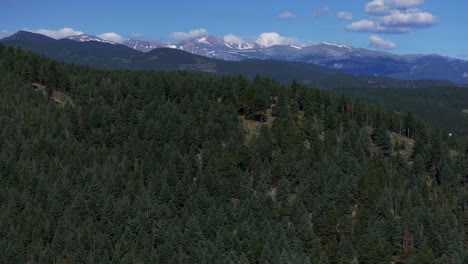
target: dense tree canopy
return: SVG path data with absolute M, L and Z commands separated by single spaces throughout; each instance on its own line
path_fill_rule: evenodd
M 259 77 L 250 82 L 242 77 L 215 77 L 183 72 L 170 73 L 98 70 L 55 62 L 30 53 L 0 45 L 0 253 L 0 263 L 391 263 L 467 263 L 467 219 L 468 149 L 442 131 L 434 129 L 410 114 L 392 112 L 357 101 L 335 96 L 295 83 L 285 86 L 272 80 Z

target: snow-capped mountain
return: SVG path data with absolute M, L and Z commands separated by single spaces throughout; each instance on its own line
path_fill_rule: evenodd
M 128 39 L 121 43 L 118 43 L 139 51 L 148 52 L 154 49 L 164 47 L 182 50 L 195 54 L 212 58 L 227 60 L 242 60 L 250 57 L 251 54 L 260 50 L 264 47 L 254 42 L 244 43 L 229 43 L 220 38 L 213 36 L 204 36 L 183 41 L 176 44 L 169 44 L 154 40 L 142 40 Z M 103 42 L 113 44 L 118 44 L 95 36 L 83 34 L 83 35 L 70 36 L 69 39 L 81 42 L 94 41 Z
M 113 42 L 105 40 L 96 36 L 89 35 L 85 34 L 80 34 L 82 35 L 77 35 L 66 37 L 69 39 L 80 42 L 97 41 L 95 42 L 109 43 L 113 44 Z
M 265 59 L 274 59 L 292 61 L 300 61 L 319 64 L 323 58 L 337 58 L 356 50 L 348 46 L 328 43 L 323 42 L 318 44 L 304 47 L 289 45 L 278 45 L 266 47 L 254 42 L 240 43 L 235 43 L 227 42 L 220 38 L 213 36 L 204 36 L 186 40 L 176 44 L 166 44 L 162 42 L 153 40 L 141 40 L 129 39 L 121 43 L 133 49 L 145 52 L 158 48 L 165 47 L 177 49 L 203 56 L 226 60 Z M 117 44 L 95 36 L 83 34 L 83 35 L 70 36 L 69 39 L 81 42 L 90 41 L 94 41 Z
M 248 58 L 244 53 L 249 53 L 256 52 L 264 47 L 254 42 L 248 43 L 244 43 L 240 44 L 227 42 L 220 38 L 213 36 L 206 36 L 187 40 L 182 42 L 178 44 L 168 45 L 166 47 L 174 48 L 186 51 L 195 54 L 212 58 L 227 60 L 242 60 Z
M 282 45 L 277 45 L 266 47 L 253 42 L 239 44 L 226 42 L 224 39 L 213 36 L 204 36 L 186 40 L 175 44 L 166 44 L 158 41 L 130 40 L 121 43 L 135 50 L 146 52 L 163 47 L 182 50 L 194 54 L 217 59 L 237 61 L 248 59 L 260 59 L 265 60 L 269 59 L 294 62 L 302 62 L 324 66 L 340 70 L 352 74 L 384 76 L 410 80 L 421 79 L 445 79 L 464 84 L 468 83 L 468 61 L 461 60 L 437 55 L 398 55 L 386 52 L 371 50 L 324 42 L 306 46 Z M 96 41 L 116 44 L 94 36 L 86 35 L 79 35 L 68 38 L 77 41 Z
M 67 37 L 68 39 L 80 42 L 86 42 L 93 41 L 112 44 L 121 44 L 131 48 L 137 50 L 145 52 L 148 52 L 154 49 L 164 47 L 167 45 L 163 43 L 158 41 L 152 40 L 142 40 L 128 39 L 121 43 L 118 43 L 110 41 L 94 36 L 86 34 L 82 34 L 80 35 L 75 35 Z
M 127 40 L 122 43 L 121 44 L 125 45 L 133 49 L 145 52 L 148 52 L 152 50 L 157 48 L 166 47 L 166 44 L 163 43 L 158 41 L 152 40 L 140 40 L 131 39 Z

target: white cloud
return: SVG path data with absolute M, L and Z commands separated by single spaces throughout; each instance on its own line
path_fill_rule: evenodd
M 365 19 L 349 24 L 346 28 L 351 31 L 365 32 L 384 33 L 394 34 L 403 33 L 407 33 L 413 30 L 417 29 L 430 27 L 438 23 L 438 18 L 431 14 L 426 12 L 422 12 L 416 11 L 409 12 L 393 11 L 391 14 L 380 17 L 378 19 L 370 20 Z
M 328 5 L 324 5 L 326 6 L 323 6 L 313 11 L 312 15 L 315 17 L 318 17 L 324 15 L 328 13 L 332 10 Z
M 409 12 L 393 11 L 392 13 L 383 17 L 382 20 L 383 25 L 387 27 L 412 27 L 419 28 L 431 26 L 437 22 L 437 18 L 433 15 L 427 12 L 413 11 Z
M 374 35 L 369 37 L 369 47 L 381 50 L 387 50 L 394 49 L 397 47 L 394 42 L 382 38 Z
M 421 6 L 424 2 L 424 0 L 373 0 L 366 5 L 366 12 L 372 16 L 371 18 L 362 20 L 349 24 L 346 28 L 351 31 L 382 33 L 394 34 L 403 33 L 407 33 L 417 29 L 430 27 L 438 23 L 438 18 L 430 13 L 421 11 L 417 7 Z
M 278 18 L 283 19 L 291 19 L 296 17 L 293 13 L 289 12 L 284 12 L 280 14 L 279 13 Z
M 109 33 L 104 33 L 97 36 L 98 37 L 105 40 L 117 43 L 120 43 L 126 40 L 125 38 L 124 38 L 120 35 L 116 33 L 112 32 L 107 32 Z
M 393 10 L 405 10 L 421 6 L 425 1 L 426 0 L 373 0 L 366 5 L 365 11 L 370 14 L 375 15 L 382 15 L 390 13 Z
M 204 36 L 208 35 L 208 31 L 206 29 L 202 28 L 198 29 L 195 29 L 188 32 L 174 32 L 170 34 L 170 38 L 177 40 L 185 40 L 202 36 Z
M 255 42 L 261 45 L 268 47 L 275 45 L 300 45 L 300 43 L 297 39 L 293 38 L 287 37 L 282 36 L 275 32 L 266 32 L 260 34 Z
M 368 3 L 365 8 L 365 11 L 370 14 L 382 14 L 386 12 L 386 7 L 384 1 L 385 0 L 375 0 Z
M 23 30 L 27 31 L 40 34 L 56 39 L 60 39 L 65 38 L 69 36 L 79 35 L 84 34 L 84 32 L 75 30 L 72 28 L 63 28 L 58 30 L 42 29 L 35 30 L 25 29 Z
M 468 73 L 466 72 L 464 72 L 463 77 L 464 78 L 468 78 Z
M 245 42 L 242 38 L 233 34 L 227 34 L 229 35 L 225 35 L 223 39 L 225 40 L 223 41 L 230 43 L 241 44 Z
M 0 39 L 7 37 L 11 35 L 12 35 L 12 33 L 8 31 L 4 30 L 0 30 Z
M 346 20 L 350 20 L 354 18 L 353 17 L 352 13 L 346 12 L 338 12 L 337 15 L 338 18 Z
M 362 20 L 355 22 L 354 22 L 346 26 L 347 29 L 351 31 L 373 32 L 377 32 L 382 28 L 379 28 L 379 24 L 374 21 L 368 20 L 364 19 L 366 20 Z

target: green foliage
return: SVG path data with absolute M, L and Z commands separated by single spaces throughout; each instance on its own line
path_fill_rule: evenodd
M 446 86 L 434 87 L 422 87 L 415 89 L 387 88 L 339 89 L 332 91 L 337 93 L 359 98 L 366 101 L 384 106 L 390 110 L 411 112 L 435 126 L 447 130 L 446 134 L 450 133 L 460 136 L 468 137 L 468 118 L 467 114 L 468 104 L 468 90 L 464 87 L 450 87 Z M 414 121 L 414 115 L 408 115 L 402 124 L 394 124 L 402 129 L 411 125 Z
M 392 146 L 391 144 L 389 135 L 388 130 L 384 124 L 380 123 L 373 131 L 371 135 L 371 137 L 375 144 L 379 147 L 381 152 L 385 157 L 389 157 L 391 155 L 392 151 Z
M 54 62 L 36 55 L 0 45 L 0 263 L 388 263 L 395 259 L 410 263 L 462 263 L 466 253 L 466 186 L 468 171 L 468 149 L 410 114 L 389 112 L 381 108 L 328 94 L 297 83 L 286 86 L 259 76 L 253 83 L 241 77 L 218 78 L 185 72 L 166 73 L 98 70 Z M 388 137 L 390 132 L 416 139 L 415 152 L 408 160 L 386 153 L 392 150 Z M 241 117 L 247 111 L 264 114 L 272 111 L 271 120 L 248 120 L 260 128 L 257 134 L 249 135 Z M 52 96 L 58 92 L 66 93 L 70 99 L 59 105 Z M 44 84 L 52 98 L 31 86 L 32 81 Z M 372 151 L 374 141 L 383 155 Z

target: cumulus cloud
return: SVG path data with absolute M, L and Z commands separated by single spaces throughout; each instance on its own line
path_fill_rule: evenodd
M 293 13 L 289 12 L 284 12 L 280 14 L 279 13 L 278 18 L 283 19 L 291 19 L 296 17 Z
M 384 33 L 394 34 L 405 33 L 411 32 L 412 30 L 417 29 L 430 27 L 434 25 L 438 22 L 438 18 L 431 14 L 426 12 L 415 11 L 405 12 L 395 11 L 390 14 L 377 18 L 379 19 L 369 20 L 365 19 L 349 24 L 346 28 L 351 31 L 365 32 Z
M 261 45 L 268 47 L 275 45 L 300 45 L 300 43 L 297 39 L 283 36 L 275 32 L 266 32 L 260 34 L 255 42 Z
M 421 6 L 425 1 L 426 0 L 373 0 L 366 5 L 365 10 L 368 13 L 374 15 L 382 15 L 390 13 L 393 10 L 405 10 Z
M 369 37 L 369 47 L 376 49 L 383 50 L 387 50 L 394 49 L 397 47 L 394 42 L 382 38 L 374 35 Z
M 75 30 L 72 28 L 63 28 L 58 30 L 42 29 L 35 30 L 25 29 L 23 30 L 27 31 L 40 34 L 56 39 L 60 39 L 65 38 L 71 36 L 84 34 L 84 32 Z
M 245 42 L 244 39 L 240 37 L 233 34 L 227 34 L 229 35 L 225 35 L 223 39 L 226 42 L 230 43 L 241 44 Z
M 430 13 L 421 11 L 417 8 L 424 3 L 424 0 L 373 0 L 366 5 L 366 12 L 372 16 L 371 18 L 358 21 L 347 25 L 346 29 L 351 31 L 366 32 L 381 33 L 396 34 L 407 33 L 417 29 L 430 27 L 438 23 L 438 18 Z
M 114 32 L 107 32 L 109 33 L 104 33 L 97 36 L 98 37 L 105 40 L 117 43 L 120 43 L 126 40 L 125 38 L 124 38 L 120 35 Z
M 399 27 L 420 28 L 427 27 L 431 26 L 437 22 L 437 18 L 433 15 L 429 13 L 425 12 L 415 11 L 407 12 L 395 11 L 390 14 L 383 17 L 381 23 L 386 27 Z
M 352 13 L 346 12 L 338 12 L 337 15 L 338 18 L 346 20 L 352 20 L 353 18 L 353 17 Z
M 195 29 L 188 32 L 174 32 L 170 34 L 170 38 L 177 40 L 185 40 L 208 35 L 208 31 L 206 29 L 202 28 L 198 29 Z
M 323 6 L 313 11 L 312 15 L 315 17 L 317 17 L 325 15 L 329 13 L 332 9 L 328 5 L 324 5 L 326 6 Z
M 368 20 L 359 20 L 361 21 L 354 22 L 346 26 L 347 29 L 351 31 L 355 31 L 370 32 L 374 31 L 376 32 L 380 29 L 378 24 L 374 21 Z
M 12 33 L 8 31 L 4 30 L 0 30 L 0 39 L 7 37 L 11 35 L 12 35 Z

